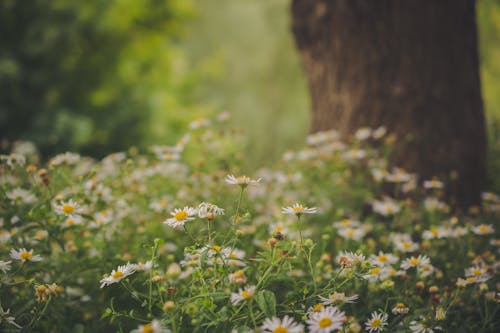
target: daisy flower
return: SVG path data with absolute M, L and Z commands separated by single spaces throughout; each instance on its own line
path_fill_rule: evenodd
M 118 266 L 117 270 L 113 270 L 109 276 L 100 280 L 101 285 L 100 288 L 102 288 L 109 285 L 117 282 L 136 272 L 137 268 L 136 264 L 127 263 L 126 265 Z
M 15 322 L 15 317 L 11 316 L 10 315 L 10 309 L 7 309 L 6 311 L 0 306 L 0 323 L 5 322 L 16 327 L 17 328 L 22 328 L 21 326 L 16 323 Z
M 382 267 L 394 264 L 395 263 L 399 260 L 399 257 L 390 253 L 385 253 L 381 251 L 379 251 L 378 255 L 371 255 L 369 259 L 370 263 L 373 265 L 377 266 Z
M 409 268 L 416 267 L 423 267 L 426 265 L 430 264 L 430 260 L 428 256 L 423 255 L 418 255 L 420 256 L 416 257 L 413 256 L 410 258 L 405 259 L 401 264 L 401 268 L 405 270 L 408 270 Z
M 385 327 L 386 325 L 387 327 L 388 314 L 384 313 L 373 312 L 370 319 L 369 319 L 365 322 L 366 330 L 370 332 L 370 333 L 375 331 L 376 332 L 383 331 Z
M 282 213 L 284 214 L 300 216 L 303 214 L 313 214 L 318 212 L 318 209 L 315 207 L 310 208 L 308 207 L 304 207 L 302 204 L 296 203 L 292 206 L 282 208 Z
M 137 329 L 131 331 L 131 333 L 170 333 L 171 331 L 163 327 L 159 321 L 155 319 L 150 323 L 144 325 L 140 325 Z
M 189 221 L 193 220 L 195 215 L 197 214 L 197 210 L 193 207 L 185 206 L 184 208 L 180 209 L 174 209 L 174 211 L 170 213 L 173 217 L 166 219 L 163 223 L 168 225 L 173 228 L 177 229 L 181 229 L 187 221 Z
M 344 292 L 333 292 L 335 293 L 331 294 L 327 297 L 318 296 L 324 305 L 338 304 L 347 303 L 354 303 L 358 300 L 358 295 L 355 294 L 351 296 L 346 296 Z
M 78 214 L 82 212 L 82 210 L 78 204 L 74 201 L 71 199 L 68 201 L 61 201 L 60 204 L 56 204 L 55 207 L 56 212 L 60 215 L 64 215 L 69 217 L 75 215 L 73 214 Z
M 347 239 L 352 239 L 356 241 L 360 240 L 365 236 L 366 232 L 363 228 L 343 228 L 338 231 L 338 233 L 342 238 Z
M 441 330 L 443 329 L 439 326 L 433 327 L 429 325 L 425 322 L 423 320 L 419 321 L 413 320 L 415 321 L 410 322 L 409 328 L 410 328 L 411 333 L 434 333 L 435 330 Z
M 289 316 L 285 315 L 282 320 L 276 317 L 270 318 L 266 318 L 264 322 L 260 328 L 260 333 L 301 333 L 305 327 L 301 324 L 296 322 Z
M 435 179 L 431 180 L 427 180 L 423 182 L 423 187 L 426 189 L 442 189 L 444 186 L 443 182 L 442 182 L 438 180 Z
M 4 273 L 5 273 L 11 269 L 11 261 L 4 261 L 0 260 L 0 270 Z
M 397 303 L 392 310 L 391 310 L 394 315 L 405 314 L 406 314 L 409 312 L 409 308 L 403 303 Z
M 35 262 L 43 260 L 41 259 L 43 258 L 39 255 L 33 255 L 33 251 L 31 248 L 29 251 L 24 248 L 18 249 L 20 250 L 11 249 L 10 253 L 10 257 L 13 259 L 22 261 L 23 263 L 27 261 L 31 261 Z
M 365 256 L 361 254 L 357 254 L 352 252 L 346 251 L 342 251 L 337 255 L 336 260 L 340 265 L 343 268 L 352 268 L 358 263 L 360 263 L 365 260 Z
M 229 279 L 230 283 L 235 284 L 244 284 L 247 282 L 247 278 L 243 270 L 240 269 L 229 275 Z
M 201 218 L 206 218 L 209 220 L 213 220 L 216 216 L 223 215 L 224 215 L 224 209 L 221 208 L 213 204 L 202 202 L 198 207 L 198 216 Z
M 492 225 L 490 224 L 481 224 L 478 226 L 474 226 L 471 228 L 472 232 L 476 234 L 477 235 L 485 235 L 494 233 L 494 229 Z
M 372 205 L 373 210 L 381 215 L 385 216 L 389 216 L 398 213 L 401 209 L 400 207 L 394 200 L 390 199 L 386 199 L 382 201 L 379 201 L 375 200 Z
M 247 287 L 243 289 L 238 289 L 240 290 L 236 293 L 232 293 L 230 299 L 232 304 L 235 306 L 241 302 L 252 298 L 255 293 L 256 287 L 257 286 L 247 286 Z
M 343 323 L 346 318 L 345 313 L 341 311 L 336 307 L 331 306 L 323 308 L 318 312 L 314 312 L 310 313 L 309 318 L 306 322 L 308 326 L 310 333 L 328 333 L 333 331 L 342 329 Z
M 342 220 L 337 222 L 333 222 L 333 226 L 338 229 L 349 228 L 356 228 L 361 226 L 361 222 L 352 219 L 346 218 Z
M 256 185 L 261 181 L 261 177 L 255 180 L 247 176 L 242 176 L 236 177 L 233 175 L 227 175 L 225 179 L 226 183 L 233 185 L 238 185 L 242 187 L 243 188 L 247 187 L 249 185 Z

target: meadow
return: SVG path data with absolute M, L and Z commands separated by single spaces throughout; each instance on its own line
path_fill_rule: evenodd
M 42 162 L 33 143 L 17 142 L 11 153 L 0 157 L 0 332 L 270 332 L 274 333 L 383 332 L 500 332 L 499 232 L 500 197 L 493 193 L 483 193 L 483 204 L 462 212 L 446 201 L 443 179 L 422 179 L 387 162 L 393 138 L 387 128 L 361 128 L 346 141 L 341 141 L 335 130 L 308 135 L 306 148 L 288 151 L 271 167 L 243 173 L 248 158 L 241 148 L 237 132 L 227 126 L 227 113 L 210 119 L 201 119 L 191 123 L 189 131 L 172 146 L 155 146 L 142 150 L 133 147 L 98 160 L 68 152 Z

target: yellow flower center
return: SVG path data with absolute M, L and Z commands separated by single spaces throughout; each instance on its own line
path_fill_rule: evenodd
M 296 212 L 300 212 L 304 210 L 302 209 L 304 209 L 302 205 L 298 205 L 298 206 L 293 207 L 293 210 Z
M 376 267 L 372 269 L 372 274 L 379 274 L 380 272 L 380 268 L 378 267 Z
M 242 291 L 241 295 L 244 299 L 248 299 L 252 296 L 251 293 L 246 290 Z
M 417 258 L 413 258 L 411 259 L 410 259 L 409 263 L 413 266 L 415 266 L 419 264 L 420 262 L 421 261 Z
M 387 210 L 388 213 L 392 213 L 394 210 L 392 206 L 387 206 L 386 210 Z
M 154 332 L 154 328 L 153 328 L 152 324 L 147 324 L 145 325 L 144 325 L 141 331 L 141 333 L 152 333 Z
M 475 278 L 471 277 L 469 277 L 466 279 L 467 283 L 471 283 L 475 282 Z
M 384 255 L 379 255 L 378 258 L 380 262 L 386 262 L 388 260 L 387 256 L 383 254 Z
M 403 248 L 406 249 L 412 248 L 411 247 L 411 243 L 409 242 L 404 242 L 403 244 Z
M 32 254 L 31 253 L 27 251 L 24 251 L 19 254 L 19 255 L 23 260 L 27 260 L 31 258 L 32 258 Z
M 73 205 L 69 204 L 64 204 L 62 207 L 62 211 L 66 214 L 71 214 L 75 211 L 75 207 Z
M 168 205 L 168 201 L 165 199 L 161 199 L 160 202 L 159 202 L 162 207 L 166 207 Z
M 350 224 L 350 220 L 348 219 L 344 219 L 341 221 L 342 225 L 346 226 Z
M 237 270 L 237 271 L 233 273 L 233 276 L 236 278 L 241 278 L 245 276 L 244 271 L 242 270 Z
M 273 333 L 288 333 L 288 331 L 286 327 L 282 326 L 279 326 L 275 328 L 272 332 Z
M 372 327 L 378 327 L 380 326 L 382 322 L 381 319 L 377 318 L 373 320 L 371 324 Z
M 354 234 L 354 230 L 352 229 L 348 229 L 346 232 L 347 236 L 352 237 Z
M 217 245 L 214 245 L 213 248 L 214 251 L 219 252 L 221 251 L 221 247 Z
M 188 215 L 184 210 L 182 210 L 175 213 L 174 218 L 178 221 L 182 221 L 186 219 Z
M 320 319 L 318 323 L 318 324 L 321 328 L 325 328 L 331 326 L 332 322 L 333 321 L 329 318 L 327 317 L 323 317 L 325 318 Z
M 479 227 L 479 231 L 482 233 L 487 233 L 489 230 L 488 226 L 484 225 L 480 225 Z
M 313 307 L 313 311 L 315 312 L 319 312 L 320 310 L 324 308 L 324 305 L 320 303 L 319 304 L 315 304 Z
M 119 271 L 116 271 L 116 272 L 112 274 L 112 277 L 115 279 L 122 277 L 124 275 L 123 272 Z
M 278 226 L 275 228 L 275 232 L 281 233 L 283 231 L 283 227 L 282 226 Z
M 481 270 L 476 268 L 476 269 L 473 270 L 473 274 L 474 276 L 478 276 L 482 275 L 482 271 Z
M 73 226 L 75 224 L 75 220 L 73 219 L 68 219 L 66 222 L 68 226 Z

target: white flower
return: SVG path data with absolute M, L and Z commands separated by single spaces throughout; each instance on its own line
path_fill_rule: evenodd
M 4 261 L 0 260 L 0 270 L 5 273 L 5 272 L 10 270 L 11 268 L 11 261 Z
M 387 216 L 392 215 L 398 213 L 401 209 L 400 207 L 394 200 L 390 199 L 386 199 L 382 201 L 379 201 L 375 200 L 372 204 L 372 207 L 374 211 L 384 216 Z
M 197 214 L 197 210 L 193 207 L 185 206 L 184 208 L 180 209 L 174 209 L 174 211 L 170 213 L 173 217 L 166 219 L 163 223 L 168 225 L 173 228 L 177 229 L 181 229 L 187 221 L 189 221 L 193 220 L 195 215 Z
M 401 264 L 401 268 L 405 270 L 408 270 L 409 268 L 416 267 L 423 267 L 426 265 L 430 264 L 430 260 L 428 256 L 423 255 L 418 255 L 420 256 L 416 257 L 413 256 L 410 258 L 405 259 Z
M 310 208 L 308 207 L 304 207 L 302 204 L 296 203 L 292 206 L 282 208 L 282 212 L 283 214 L 294 215 L 299 216 L 303 214 L 313 214 L 318 212 L 318 209 L 315 207 Z
M 443 182 L 434 179 L 432 180 L 427 180 L 423 182 L 423 187 L 427 189 L 442 189 L 444 186 Z
M 371 255 L 369 259 L 370 263 L 373 265 L 377 266 L 382 267 L 396 263 L 399 259 L 399 257 L 390 253 L 385 253 L 381 251 L 379 251 L 378 255 Z
M 365 140 L 371 137 L 372 133 L 372 129 L 368 127 L 362 127 L 357 130 L 354 135 L 356 139 L 360 140 L 361 141 Z
M 343 228 L 338 231 L 339 235 L 345 239 L 352 239 L 358 241 L 362 239 L 365 236 L 366 232 L 363 228 Z
M 202 202 L 198 207 L 198 216 L 201 218 L 206 218 L 210 220 L 213 220 L 216 216 L 223 215 L 224 215 L 224 209 L 221 208 L 213 204 Z
M 414 178 L 413 174 L 408 173 L 404 170 L 400 168 L 393 168 L 391 173 L 386 174 L 385 177 L 386 181 L 396 183 L 403 183 L 408 182 Z
M 392 310 L 391 310 L 394 315 L 402 314 L 406 314 L 409 312 L 409 308 L 403 303 L 397 303 Z
M 291 318 L 289 316 L 285 315 L 282 320 L 276 317 L 271 318 L 266 318 L 264 322 L 260 328 L 260 333 L 302 333 L 304 326 L 301 324 L 296 322 Z
M 344 292 L 333 292 L 335 293 L 331 294 L 327 297 L 318 296 L 324 305 L 338 304 L 347 303 L 355 303 L 358 299 L 358 295 L 355 294 L 351 296 L 346 296 Z
M 417 243 L 413 242 L 410 236 L 406 234 L 397 234 L 392 237 L 392 242 L 393 242 L 396 249 L 402 252 L 413 252 L 419 249 L 419 245 Z
M 127 263 L 126 265 L 118 266 L 117 270 L 113 270 L 109 276 L 100 280 L 101 285 L 100 288 L 104 288 L 103 287 L 117 282 L 136 272 L 137 268 L 136 264 Z
M 333 225 L 336 229 L 351 228 L 356 228 L 361 226 L 361 222 L 359 222 L 359 221 L 347 218 L 337 222 L 334 222 Z
M 131 333 L 168 333 L 172 332 L 170 330 L 163 327 L 159 321 L 155 319 L 150 323 L 144 325 L 140 325 L 137 329 L 131 331 Z
M 490 224 L 481 224 L 477 226 L 474 226 L 471 228 L 472 232 L 478 235 L 485 235 L 494 233 L 494 229 L 492 225 Z
M 232 293 L 230 299 L 232 304 L 235 306 L 241 302 L 252 298 L 255 292 L 256 288 L 256 286 L 247 286 L 247 287 L 243 289 L 238 289 L 240 290 L 236 293 Z
M 483 282 L 489 280 L 491 277 L 490 273 L 488 272 L 487 268 L 479 266 L 472 266 L 474 267 L 467 268 L 465 271 L 465 276 L 468 278 L 473 278 L 474 282 Z M 470 281 L 469 279 L 466 280 Z
M 31 248 L 29 251 L 24 248 L 18 249 L 20 250 L 11 249 L 10 253 L 10 257 L 13 259 L 23 261 L 21 262 L 31 261 L 35 262 L 43 260 L 41 259 L 43 258 L 39 255 L 33 255 L 33 251 Z
M 376 332 L 385 330 L 384 329 L 386 325 L 387 327 L 388 314 L 384 313 L 373 312 L 370 319 L 369 319 L 365 322 L 366 330 L 370 332 L 372 332 L 376 331 Z
M 73 215 L 75 216 L 69 216 L 64 222 L 64 227 L 68 228 L 69 227 L 81 225 L 83 223 L 83 219 L 82 217 L 78 215 Z
M 242 176 L 236 177 L 233 175 L 227 175 L 225 179 L 226 183 L 233 185 L 239 185 L 244 188 L 249 185 L 256 185 L 261 181 L 261 177 L 255 180 L 247 176 Z
M 417 321 L 413 320 L 415 321 L 411 321 L 409 326 L 411 333 L 434 333 L 434 330 L 441 330 L 443 329 L 439 326 L 433 327 L 429 325 L 423 321 Z
M 375 139 L 379 139 L 383 137 L 386 133 L 387 131 L 385 127 L 383 126 L 381 126 L 379 127 L 373 131 L 372 136 Z
M 311 312 L 307 321 L 308 326 L 310 333 L 327 333 L 338 330 L 342 330 L 343 323 L 346 318 L 345 313 L 340 311 L 337 307 L 324 307 L 318 312 Z
M 58 214 L 67 216 L 69 217 L 75 215 L 73 214 L 78 214 L 82 212 L 82 210 L 76 202 L 71 199 L 68 201 L 61 201 L 61 203 L 55 205 L 55 209 Z
M 147 271 L 151 270 L 151 269 L 153 265 L 151 260 L 147 261 L 145 263 L 139 262 L 136 267 L 137 271 Z
M 10 309 L 4 310 L 3 309 L 0 304 L 0 324 L 4 322 L 5 322 L 16 327 L 17 328 L 22 328 L 21 326 L 16 323 L 15 322 L 15 317 L 11 316 L 9 316 L 10 312 Z
M 347 251 L 342 251 L 337 255 L 336 260 L 343 268 L 351 268 L 355 266 L 356 264 L 361 262 L 365 260 L 365 256 L 361 254 L 357 254 Z
M 7 198 L 12 201 L 16 202 L 17 201 L 21 202 L 25 204 L 30 204 L 36 202 L 37 200 L 36 196 L 34 195 L 28 190 L 20 188 L 15 188 L 5 193 L 7 197 Z

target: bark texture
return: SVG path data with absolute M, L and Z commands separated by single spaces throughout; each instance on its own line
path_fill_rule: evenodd
M 421 179 L 439 176 L 449 179 L 451 174 L 458 175 L 449 192 L 461 207 L 480 203 L 480 192 L 484 188 L 486 144 L 485 122 L 480 90 L 477 35 L 475 17 L 475 0 L 293 0 L 292 5 L 293 31 L 309 83 L 313 108 L 311 132 L 334 128 L 347 136 L 361 126 L 377 127 L 382 124 L 398 136 L 392 158 L 394 164 L 419 173 Z

